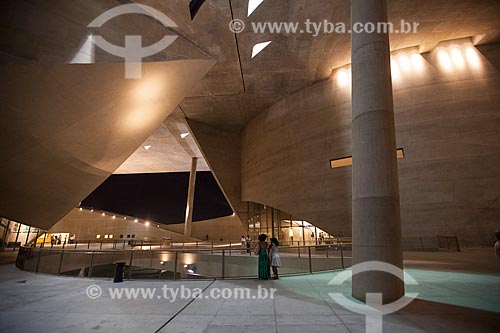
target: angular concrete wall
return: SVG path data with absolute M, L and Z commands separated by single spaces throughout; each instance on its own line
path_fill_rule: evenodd
M 103 238 L 105 234 L 113 235 L 113 239 L 119 241 L 128 240 L 126 235 L 135 235 L 134 239 L 139 241 L 146 238 L 148 239 L 159 240 L 165 237 L 169 238 L 176 242 L 194 242 L 198 240 L 205 241 L 208 234 L 209 241 L 219 242 L 221 238 L 227 242 L 232 241 L 236 243 L 240 241 L 242 235 L 246 233 L 236 217 L 230 216 L 204 221 L 194 222 L 192 226 L 192 238 L 184 237 L 184 224 L 174 224 L 168 225 L 160 224 L 162 228 L 157 228 L 155 222 L 151 221 L 149 226 L 145 226 L 142 220 L 135 224 L 133 216 L 125 220 L 120 216 L 114 219 L 112 217 L 112 212 L 102 217 L 101 212 L 96 211 L 92 212 L 86 209 L 80 210 L 75 208 L 68 214 L 48 230 L 49 232 L 56 233 L 64 233 L 75 234 L 77 240 L 92 240 L 99 241 L 95 236 L 99 234 Z M 124 235 L 124 239 L 120 239 L 120 235 Z
M 92 212 L 88 210 L 80 210 L 75 208 L 62 219 L 49 229 L 49 233 L 65 233 L 74 234 L 77 241 L 105 241 L 110 239 L 104 239 L 104 235 L 113 235 L 113 240 L 117 241 L 130 240 L 127 235 L 134 236 L 134 240 L 138 241 L 146 239 L 155 240 L 160 240 L 167 238 L 177 242 L 188 242 L 193 240 L 179 233 L 173 232 L 164 228 L 157 228 L 153 221 L 150 226 L 146 226 L 142 223 L 135 223 L 132 218 L 125 220 L 121 218 L 117 218 L 113 219 L 111 214 L 101 215 L 101 213 L 96 211 Z M 101 235 L 100 239 L 95 238 L 97 235 Z M 123 238 L 119 237 L 123 234 Z
M 422 74 L 402 72 L 399 80 L 395 78 L 394 91 L 398 147 L 404 148 L 405 158 L 399 161 L 403 236 L 456 235 L 473 243 L 489 244 L 500 217 L 500 72 L 491 63 L 498 63 L 498 52 L 493 52 L 490 48 L 500 49 L 500 45 L 491 45 L 487 54 L 490 60 L 479 54 L 479 69 L 473 72 L 446 73 L 433 55 L 428 55 Z M 291 213 L 298 218 L 302 218 L 336 235 L 348 236 L 351 232 L 351 167 L 330 169 L 329 160 L 351 155 L 351 115 L 350 92 L 348 85 L 342 87 L 336 76 L 329 80 L 321 82 L 287 97 L 252 120 L 244 130 L 242 141 L 242 200 L 266 204 Z
M 208 60 L 185 60 L 143 64 L 143 77 L 139 80 L 125 80 L 123 64 L 60 65 L 12 64 L 0 65 L 0 98 L 1 102 L 0 123 L 0 212 L 4 217 L 40 228 L 48 228 L 59 220 L 97 187 L 135 151 L 178 105 L 190 90 L 206 73 L 215 62 Z
M 203 154 L 204 158 L 214 175 L 229 204 L 238 217 L 241 222 L 246 221 L 246 204 L 241 201 L 241 138 L 239 133 L 234 133 L 214 128 L 202 123 L 186 119 L 191 132 Z

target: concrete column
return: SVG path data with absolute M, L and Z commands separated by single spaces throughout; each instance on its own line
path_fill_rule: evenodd
M 358 33 L 352 32 L 352 109 L 353 175 L 353 210 L 352 214 L 353 236 L 353 265 L 369 261 L 382 261 L 402 268 L 401 232 L 399 190 L 393 98 L 391 75 L 389 38 L 388 33 Z M 366 302 L 366 293 L 383 293 L 383 304 L 393 302 L 404 295 L 404 283 L 395 276 L 382 272 L 372 272 L 356 274 L 355 269 L 352 284 L 352 293 L 355 298 Z M 386 0 L 351 0 L 351 23 L 387 22 L 387 9 Z
M 191 238 L 192 232 L 192 220 L 194 204 L 195 187 L 196 179 L 197 157 L 192 157 L 192 163 L 190 173 L 189 185 L 188 192 L 187 203 L 186 207 L 185 224 L 184 235 Z

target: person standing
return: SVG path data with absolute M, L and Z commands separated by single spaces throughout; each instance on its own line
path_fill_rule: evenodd
M 251 237 L 247 234 L 246 239 L 246 243 L 247 253 L 250 254 L 251 241 Z
M 278 269 L 281 265 L 281 263 L 278 249 L 279 245 L 279 243 L 278 239 L 273 237 L 270 241 L 271 241 L 270 250 L 270 265 L 272 268 L 274 276 L 273 279 L 279 279 Z
M 244 235 L 242 235 L 241 238 L 241 248 L 242 254 L 245 254 L 246 252 L 246 239 Z
M 270 269 L 269 264 L 268 249 L 267 251 L 268 246 L 266 240 L 268 235 L 262 234 L 258 237 L 259 242 L 256 247 L 254 252 L 258 257 L 258 276 L 260 280 L 268 280 L 270 276 Z

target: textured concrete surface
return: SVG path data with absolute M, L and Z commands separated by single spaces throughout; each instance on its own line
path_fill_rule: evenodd
M 191 132 L 201 150 L 203 155 L 226 198 L 231 207 L 240 221 L 245 222 L 248 217 L 246 213 L 247 208 L 245 203 L 241 202 L 241 139 L 239 133 L 230 132 L 217 129 L 198 122 L 187 119 L 187 122 Z
M 383 294 L 382 302 L 386 304 L 401 298 L 404 294 L 404 283 L 393 275 L 382 272 L 366 272 L 359 274 L 355 265 L 375 260 L 380 261 L 402 268 L 400 201 L 399 190 L 398 165 L 396 154 L 396 143 L 390 49 L 388 33 L 352 33 L 352 196 L 352 230 L 353 270 L 352 293 L 355 298 L 365 300 L 368 292 Z M 387 2 L 383 0 L 351 0 L 351 21 L 356 22 L 387 22 Z
M 10 265 L 0 266 L 0 295 L 2 299 L 0 317 L 0 330 L 65 332 L 70 331 L 124 332 L 220 332 L 365 332 L 365 321 L 364 316 L 347 311 L 331 299 L 328 293 L 340 292 L 349 297 L 350 291 L 349 283 L 339 286 L 327 285 L 337 272 L 281 278 L 277 281 L 268 281 L 261 283 L 262 287 L 277 289 L 274 299 L 250 300 L 216 299 L 176 300 L 157 299 L 113 300 L 106 291 L 108 287 L 151 288 L 161 289 L 164 283 L 175 290 L 182 288 L 207 288 L 204 295 L 216 288 L 250 288 L 254 296 L 259 284 L 257 280 L 203 281 L 126 281 L 121 284 L 113 284 L 110 280 L 58 277 L 22 272 Z M 402 310 L 383 318 L 384 332 L 486 332 L 496 332 L 500 329 L 498 318 L 500 311 L 498 277 L 493 275 L 406 269 L 420 284 L 408 290 L 420 293 L 419 298 Z M 84 294 L 89 285 L 98 285 L 104 292 L 102 297 L 92 301 Z
M 143 77 L 138 80 L 125 80 L 123 64 L 64 65 L 4 64 L 0 66 L 2 111 L 0 115 L 0 131 L 4 139 L 0 141 L 2 156 L 0 163 L 0 208 L 4 217 L 45 229 L 53 225 L 88 195 L 128 158 L 175 108 L 186 95 L 189 89 L 202 78 L 214 63 L 210 60 L 184 60 L 143 64 Z
M 444 72 L 433 54 L 426 55 L 423 72 L 410 70 L 394 80 L 394 89 L 397 147 L 405 150 L 405 158 L 399 160 L 402 231 L 405 236 L 458 235 L 463 240 L 490 246 L 497 226 L 500 212 L 500 154 L 500 92 L 500 76 L 497 68 L 491 64 L 498 62 L 498 52 L 490 51 L 484 54 L 478 53 L 479 69 L 475 71 Z M 351 140 L 351 115 L 350 88 L 338 84 L 336 71 L 331 79 L 314 85 L 285 98 L 252 120 L 244 130 L 242 142 L 242 200 L 259 202 L 292 214 L 297 218 L 302 218 L 335 235 L 346 236 L 351 235 L 351 167 L 330 169 L 329 160 L 352 155 Z M 499 50 L 500 44 L 493 46 Z

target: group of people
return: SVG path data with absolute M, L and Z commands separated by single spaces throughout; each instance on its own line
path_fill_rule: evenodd
M 52 235 L 51 238 L 51 243 L 52 247 L 54 245 L 58 245 L 62 244 L 62 237 L 61 235 L 57 236 L 56 235 Z
M 250 252 L 251 242 L 251 238 L 248 234 L 245 238 L 244 234 L 242 237 L 241 235 L 241 245 L 242 253 L 246 253 L 245 252 L 249 254 Z
M 254 251 L 255 255 L 258 255 L 258 275 L 260 280 L 266 280 L 271 277 L 270 268 L 272 268 L 273 274 L 273 279 L 279 279 L 278 269 L 281 265 L 281 263 L 278 249 L 279 245 L 278 239 L 274 237 L 270 239 L 270 244 L 267 243 L 267 235 L 261 234 L 258 238 L 259 241 Z
M 51 244 L 52 246 L 57 245 L 66 244 L 68 241 L 70 245 L 74 243 L 76 238 L 75 234 L 71 234 L 68 240 L 66 236 L 63 239 L 62 235 L 52 235 L 51 238 Z
M 279 279 L 278 269 L 280 268 L 281 264 L 278 248 L 279 247 L 279 243 L 278 239 L 274 237 L 270 239 L 270 244 L 267 243 L 267 235 L 261 234 L 258 238 L 258 243 L 253 254 L 258 255 L 258 276 L 260 280 L 268 280 L 271 276 L 271 267 L 273 272 L 273 279 Z M 500 228 L 494 233 L 497 240 L 494 247 L 497 258 L 500 258 Z M 250 238 L 247 234 L 247 237 L 243 236 L 241 240 L 242 244 L 242 249 L 250 249 Z M 320 233 L 320 239 L 322 239 L 322 235 Z

